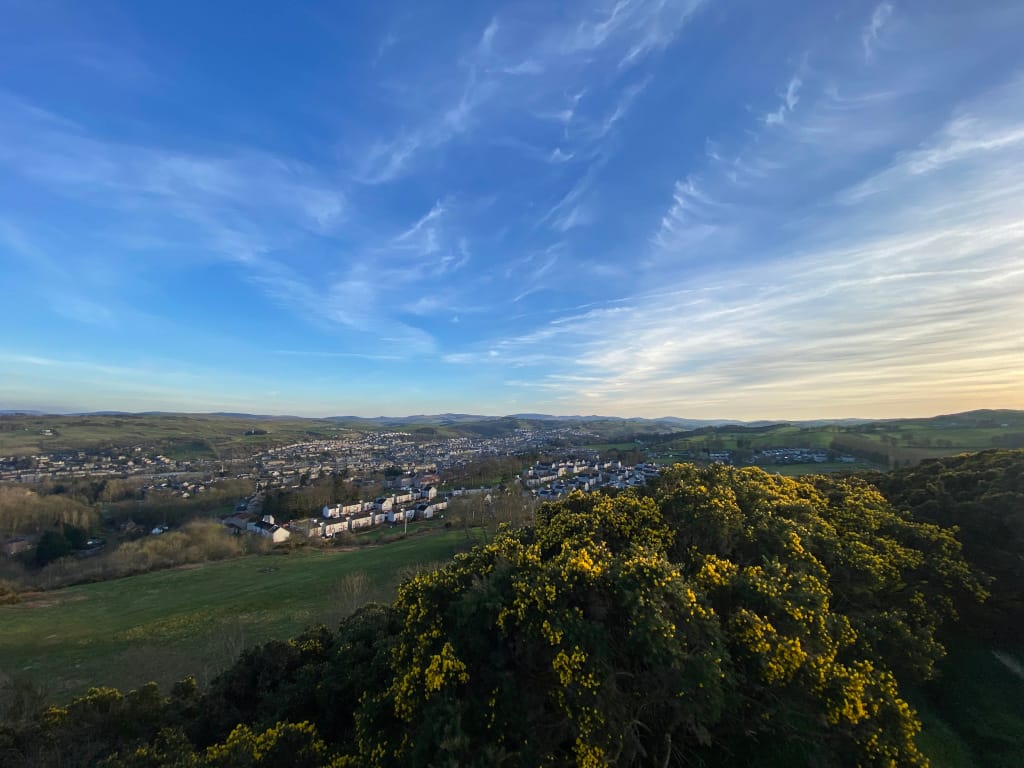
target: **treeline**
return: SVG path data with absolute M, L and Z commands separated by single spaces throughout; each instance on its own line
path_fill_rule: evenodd
M 39 534 L 46 530 L 59 527 L 65 524 L 88 529 L 99 522 L 99 512 L 76 498 L 54 495 L 45 495 L 23 486 L 14 486 L 0 486 L 0 535 L 23 534 Z
M 295 489 L 283 489 L 271 492 L 266 495 L 263 502 L 263 513 L 273 515 L 278 523 L 305 517 L 319 517 L 322 507 L 373 499 L 384 492 L 384 486 L 381 480 L 365 482 L 351 481 L 346 478 L 347 473 L 343 472 L 320 478 L 314 481 L 300 480 L 301 486 Z
M 145 528 L 160 525 L 178 525 L 213 512 L 228 511 L 252 495 L 255 489 L 255 481 L 242 479 L 224 478 L 209 484 L 206 490 L 186 498 L 171 490 L 152 489 L 143 496 L 104 505 L 104 519 L 114 525 L 130 522 Z
M 127 767 L 184 766 L 580 766 L 926 766 L 917 741 L 920 723 L 904 692 L 932 676 L 943 651 L 940 632 L 965 607 L 986 595 L 952 531 L 895 508 L 869 484 L 856 478 L 818 477 L 797 481 L 749 468 L 675 466 L 645 493 L 573 495 L 540 508 L 534 525 L 502 528 L 494 538 L 440 569 L 409 578 L 391 606 L 368 606 L 342 622 L 337 631 L 317 628 L 294 640 L 254 647 L 204 692 L 186 680 L 164 697 L 152 685 L 126 695 L 98 688 L 67 706 L 41 711 L 28 697 L 11 694 L 0 736 L 0 764 Z
M 255 486 L 252 480 L 225 478 L 209 484 L 205 491 L 185 499 L 172 490 L 151 490 L 144 495 L 138 481 L 119 479 L 90 480 L 82 479 L 64 483 L 49 483 L 30 488 L 22 485 L 0 486 L 0 535 L 37 534 L 66 524 L 92 530 L 102 523 L 115 526 L 130 521 L 142 527 L 166 524 L 174 525 L 230 507 L 252 495 Z
M 40 494 L 65 497 L 87 504 L 111 503 L 129 499 L 142 499 L 142 487 L 146 482 L 138 478 L 96 477 L 81 477 L 58 480 L 45 480 L 34 486 Z
M 982 606 L 964 605 L 967 626 L 986 637 L 1019 642 L 1024 624 L 1024 451 L 990 450 L 978 453 L 928 460 L 917 466 L 888 473 L 876 473 L 868 476 L 898 508 L 907 510 L 915 519 L 956 529 L 967 559 L 989 579 L 990 599 Z
M 539 454 L 530 454 L 510 457 L 487 457 L 467 462 L 462 465 L 452 467 L 445 471 L 444 484 L 445 488 L 475 487 L 511 484 L 524 467 L 538 458 Z
M 52 589 L 78 584 L 112 579 L 184 565 L 222 560 L 265 551 L 270 547 L 263 537 L 232 535 L 224 526 L 210 520 L 195 520 L 167 533 L 124 542 L 115 548 L 89 557 L 58 557 L 37 568 L 12 560 L 5 561 L 0 569 L 0 598 L 16 602 L 18 594 L 29 590 Z

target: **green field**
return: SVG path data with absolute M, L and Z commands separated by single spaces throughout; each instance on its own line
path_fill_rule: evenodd
M 798 477 L 806 475 L 851 472 L 860 472 L 868 470 L 885 470 L 886 467 L 866 461 L 858 461 L 853 463 L 835 462 L 829 462 L 809 464 L 769 465 L 760 466 L 764 471 L 789 477 Z
M 948 657 L 940 663 L 937 678 L 911 696 L 911 702 L 919 711 L 923 725 L 920 743 L 935 768 L 1015 768 L 1024 764 L 1024 674 L 1021 669 L 1024 658 L 1024 646 L 995 649 L 965 636 L 947 639 Z M 1009 667 L 996 656 L 1009 660 Z
M 630 451 L 642 449 L 636 442 L 618 442 L 616 443 L 595 443 L 584 446 L 586 449 L 596 451 L 600 453 L 611 451 Z
M 523 424 L 550 429 L 552 422 L 525 419 L 428 416 L 391 419 L 312 419 L 211 414 L 95 414 L 91 415 L 0 415 L 0 454 L 21 456 L 76 450 L 141 447 L 151 453 L 162 453 L 175 459 L 243 457 L 275 445 L 309 439 L 324 439 L 383 429 L 399 429 L 428 440 L 456 436 L 482 436 L 506 434 Z M 1024 447 L 1024 411 L 980 411 L 923 419 L 886 420 L 865 424 L 781 424 L 768 427 L 725 426 L 665 434 L 673 428 L 667 423 L 596 419 L 568 422 L 597 436 L 588 449 L 630 451 L 640 448 L 633 438 L 641 438 L 644 448 L 660 452 L 667 450 L 748 449 L 776 447 L 833 448 L 901 466 L 927 458 L 995 447 Z M 253 430 L 266 434 L 246 435 Z
M 449 531 L 417 536 L 383 546 L 369 546 L 350 551 L 305 549 L 160 572 L 41 593 L 36 600 L 0 608 L 0 678 L 25 678 L 44 689 L 52 700 L 65 700 L 97 684 L 129 689 L 153 679 L 163 686 L 192 673 L 203 683 L 222 669 L 245 648 L 272 638 L 287 639 L 313 623 L 334 624 L 366 600 L 391 600 L 397 583 L 416 568 L 448 559 L 468 542 L 465 531 Z
M 968 413 L 924 419 L 903 419 L 860 424 L 839 424 L 817 425 L 782 424 L 765 427 L 728 426 L 701 429 L 649 439 L 648 449 L 669 460 L 674 453 L 688 452 L 697 458 L 706 451 L 727 450 L 737 452 L 741 459 L 760 449 L 785 447 L 815 449 L 829 449 L 865 460 L 859 468 L 890 468 L 914 465 L 923 460 L 994 448 L 1024 448 L 1024 413 L 1017 411 L 977 411 Z M 800 465 L 766 468 L 785 474 L 802 474 L 806 472 Z M 817 471 L 840 471 L 823 467 Z M 847 465 L 855 469 L 859 465 Z
M 131 414 L 127 415 L 43 416 L 0 416 L 0 455 L 24 456 L 73 450 L 123 449 L 138 445 L 150 452 L 162 453 L 174 459 L 221 458 L 250 454 L 272 446 L 303 439 L 329 439 L 351 434 L 342 423 L 325 420 L 289 418 L 252 418 L 231 416 L 175 414 Z M 254 430 L 266 433 L 251 435 L 245 433 Z

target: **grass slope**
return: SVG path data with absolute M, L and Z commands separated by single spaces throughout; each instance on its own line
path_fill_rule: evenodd
M 923 723 L 922 744 L 936 768 L 958 768 L 962 766 L 984 766 L 988 768 L 1017 768 L 1024 764 L 1024 679 L 1018 670 L 1024 657 L 1024 646 L 1008 649 L 996 649 L 966 637 L 958 637 L 948 643 L 949 656 L 939 665 L 940 676 L 923 691 L 928 700 L 921 709 Z M 994 649 L 1018 668 L 1013 671 L 997 658 Z
M 44 688 L 52 699 L 65 700 L 97 684 L 129 689 L 154 679 L 163 686 L 192 673 L 202 682 L 219 672 L 245 648 L 268 639 L 292 637 L 311 623 L 333 623 L 367 600 L 391 600 L 398 581 L 419 565 L 447 560 L 468 541 L 464 532 L 449 531 L 346 552 L 304 549 L 284 554 L 255 556 L 193 568 L 151 573 L 113 581 L 72 587 L 42 594 L 37 601 L 0 607 L 0 675 L 25 678 Z

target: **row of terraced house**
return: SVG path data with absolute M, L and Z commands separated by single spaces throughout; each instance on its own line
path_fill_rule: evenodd
M 321 519 L 308 528 L 309 537 L 330 538 L 340 533 L 351 532 L 387 523 L 392 524 L 409 521 L 430 519 L 448 507 L 447 500 L 438 499 L 436 487 L 430 486 L 423 488 L 404 488 L 395 494 L 379 497 L 372 501 L 361 501 L 346 505 L 323 506 Z
M 574 490 L 586 492 L 601 489 L 623 489 L 642 486 L 660 474 L 660 468 L 653 464 L 640 463 L 635 466 L 624 465 L 619 461 L 603 461 L 599 460 L 573 460 L 548 463 L 537 463 L 525 470 L 521 478 L 523 484 L 539 498 L 545 500 L 557 499 Z

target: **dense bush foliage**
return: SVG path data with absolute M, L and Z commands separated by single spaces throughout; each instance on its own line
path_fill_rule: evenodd
M 130 521 L 147 528 L 164 524 L 175 526 L 220 510 L 230 509 L 240 500 L 247 498 L 253 493 L 254 483 L 250 480 L 224 478 L 210 484 L 204 492 L 185 499 L 174 492 L 165 490 L 151 490 L 141 498 L 124 500 L 104 506 L 104 518 L 107 523 L 116 524 Z
M 95 510 L 76 498 L 50 494 L 41 494 L 28 488 L 19 486 L 0 486 L 0 536 L 8 534 L 36 534 L 60 525 L 66 524 L 87 528 L 98 523 L 99 515 Z
M 1024 621 L 1024 451 L 991 451 L 930 460 L 915 467 L 887 474 L 879 474 L 870 478 L 898 508 L 907 510 L 915 519 L 949 527 L 955 526 L 966 557 L 973 566 L 991 578 L 990 589 L 992 596 L 981 611 L 974 605 L 964 606 L 970 628 L 996 638 L 1019 640 Z
M 957 609 L 984 596 L 951 531 L 894 509 L 873 487 L 854 479 L 792 480 L 755 470 L 676 465 L 646 494 L 575 494 L 541 509 L 533 526 L 501 529 L 493 541 L 457 557 L 449 566 L 409 578 L 392 606 L 369 606 L 344 621 L 336 632 L 318 628 L 294 640 L 253 648 L 204 692 L 185 682 L 164 699 L 151 687 L 125 695 L 99 688 L 67 707 L 11 717 L 0 731 L 0 764 L 142 766 L 413 765 L 457 766 L 618 765 L 773 766 L 926 765 L 915 741 L 920 723 L 901 690 L 930 676 L 943 651 L 935 632 Z
M 75 584 L 100 581 L 184 565 L 221 560 L 266 551 L 270 542 L 262 537 L 234 535 L 219 523 L 208 520 L 196 520 L 170 532 L 124 542 L 115 548 L 86 558 L 67 557 L 72 551 L 72 544 L 65 533 L 50 530 L 43 534 L 37 547 L 35 561 L 41 568 L 28 568 L 9 560 L 4 563 L 0 575 L 12 592 L 37 589 L 53 589 Z

